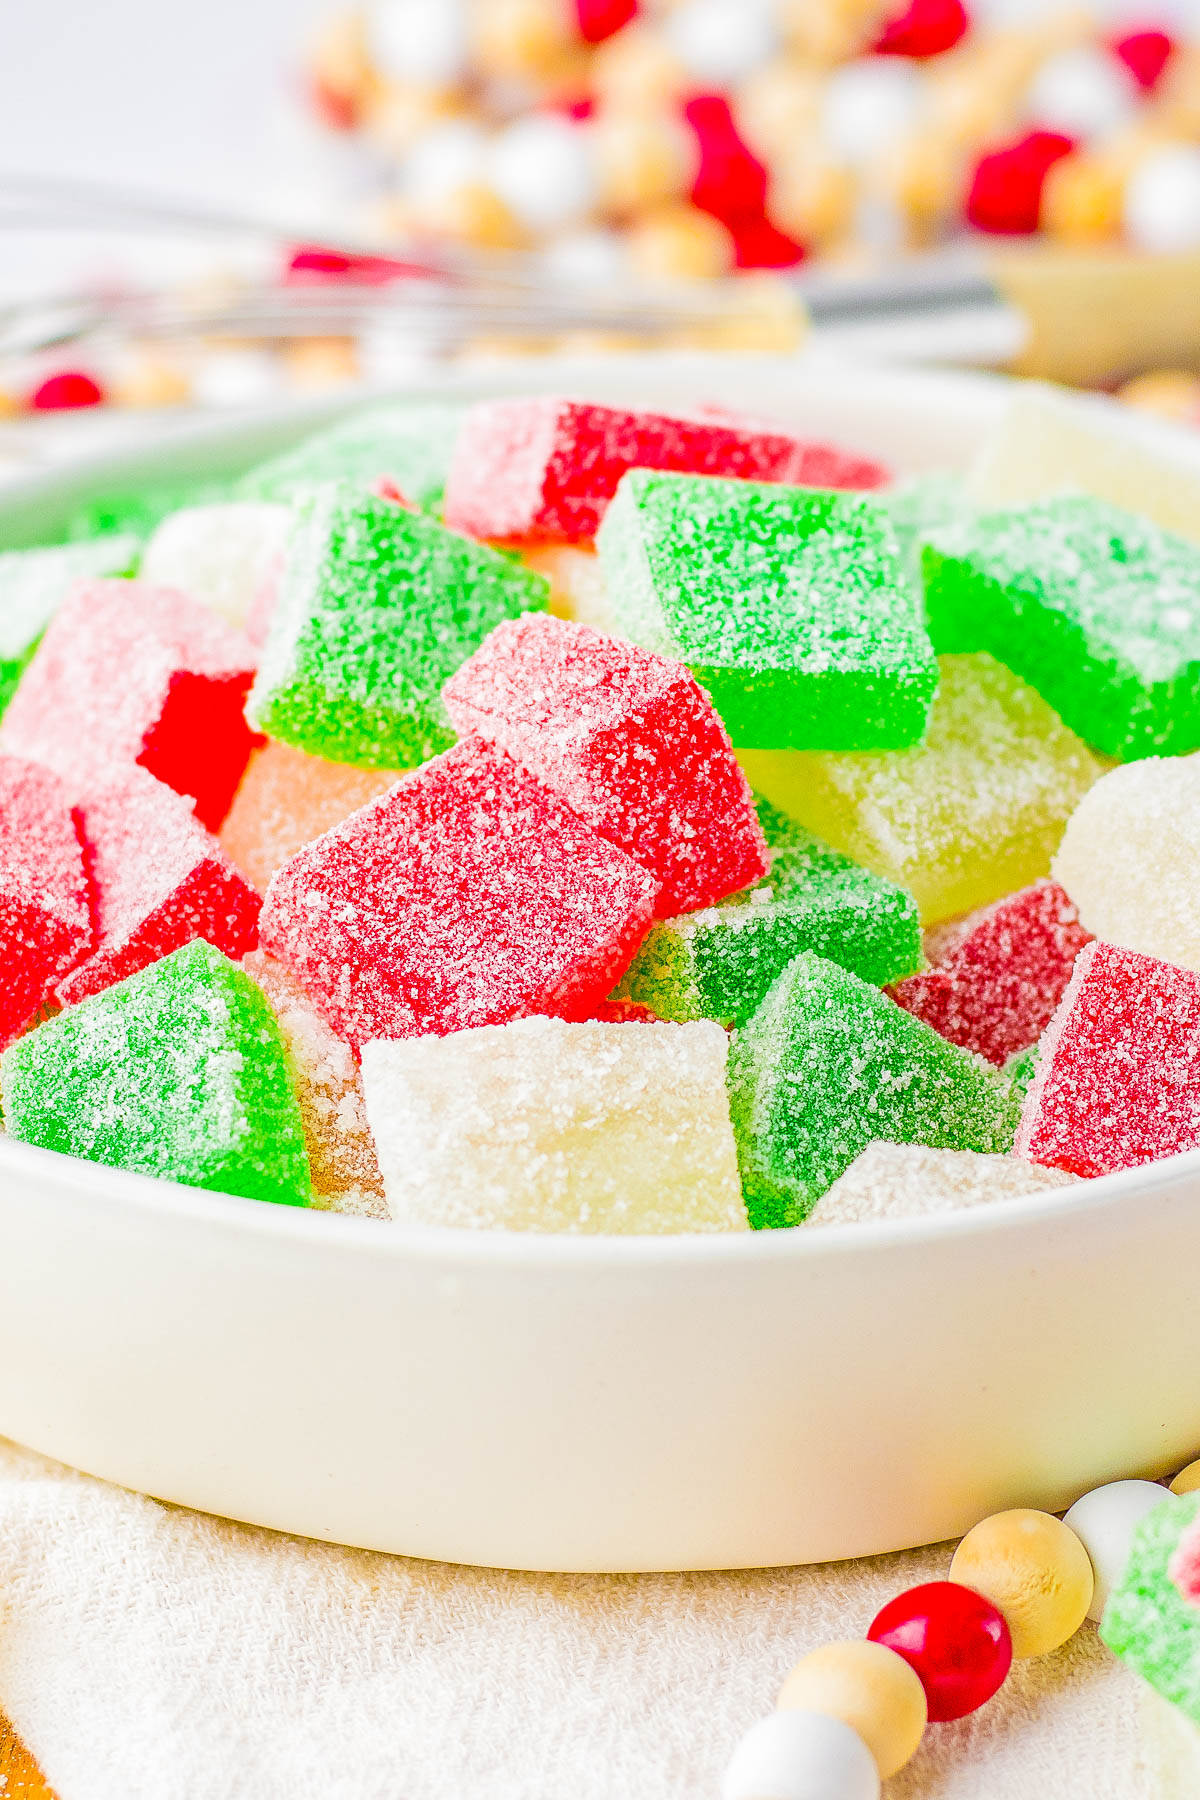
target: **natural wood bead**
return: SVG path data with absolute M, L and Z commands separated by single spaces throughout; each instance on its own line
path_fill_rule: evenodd
M 1077 1535 L 1052 1514 L 1021 1508 L 995 1514 L 974 1527 L 961 1541 L 951 1563 L 950 1579 L 983 1594 L 1003 1614 L 1011 1633 L 1014 1657 L 1023 1658 L 1044 1654 L 1064 1643 L 1083 1624 L 1092 1598 L 1094 1579 L 1090 1558 Z
M 904 1659 L 888 1647 L 863 1639 L 824 1645 L 803 1658 L 786 1678 L 777 1703 L 779 1710 L 808 1710 L 840 1718 L 860 1735 L 872 1753 L 883 1781 L 903 1767 L 918 1749 L 927 1721 L 926 1697 L 919 1677 Z

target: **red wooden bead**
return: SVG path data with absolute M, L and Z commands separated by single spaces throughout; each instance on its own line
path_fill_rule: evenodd
M 911 0 L 911 4 L 888 21 L 874 47 L 877 53 L 919 58 L 925 58 L 940 54 L 953 47 L 967 32 L 969 20 L 961 0 Z
M 978 229 L 992 233 L 1023 234 L 1037 231 L 1042 190 L 1047 174 L 1055 162 L 1073 151 L 1074 141 L 1061 133 L 1034 130 L 1018 140 L 980 157 L 970 183 L 966 207 L 968 221 Z
M 1143 90 L 1152 91 L 1158 84 L 1175 49 L 1174 42 L 1165 31 L 1154 29 L 1135 31 L 1118 39 L 1112 45 L 1113 51 L 1129 70 Z
M 949 1721 L 978 1710 L 1001 1686 L 1012 1662 L 1012 1643 L 1008 1627 L 997 1607 L 977 1592 L 953 1581 L 936 1581 L 917 1586 L 886 1603 L 867 1631 L 868 1640 L 887 1646 L 906 1660 L 918 1675 L 926 1692 L 929 1721 Z
M 785 269 L 795 267 L 804 260 L 806 253 L 804 245 L 783 232 L 763 215 L 755 217 L 740 218 L 730 227 L 735 249 L 735 266 L 740 269 Z
M 33 409 L 47 411 L 77 409 L 102 404 L 105 398 L 103 390 L 93 377 L 82 371 L 63 371 L 47 378 L 31 394 L 29 404 Z
M 612 36 L 635 18 L 639 10 L 638 0 L 574 0 L 579 35 L 589 44 L 597 44 Z
M 738 221 L 762 218 L 767 188 L 767 170 L 744 143 L 735 126 L 728 100 L 720 94 L 694 95 L 684 106 L 684 115 L 695 135 L 699 152 L 699 166 L 691 194 L 693 204 L 733 229 Z

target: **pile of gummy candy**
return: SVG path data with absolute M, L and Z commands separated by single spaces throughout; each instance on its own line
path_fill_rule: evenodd
M 550 396 L 477 402 L 391 403 L 354 415 L 220 488 L 159 489 L 89 504 L 56 544 L 0 556 L 1 1091 L 6 1132 L 28 1143 L 235 1196 L 378 1213 L 411 1224 L 601 1232 L 712 1231 L 817 1223 L 976 1204 L 1200 1147 L 1200 931 L 1193 896 L 1200 840 L 1200 577 L 1200 546 L 1150 519 L 1080 491 L 984 510 L 948 475 L 896 482 L 878 462 L 715 407 L 675 416 Z M 1160 509 L 1193 504 L 1150 467 L 1141 483 Z M 1023 478 L 1035 460 L 1019 429 L 1008 457 Z M 1127 454 L 1118 480 L 1135 497 L 1137 458 Z

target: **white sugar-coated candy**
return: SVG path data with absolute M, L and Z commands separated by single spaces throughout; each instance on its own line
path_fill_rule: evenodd
M 925 98 L 925 81 L 907 57 L 880 57 L 848 62 L 833 70 L 826 83 L 822 106 L 821 128 L 825 147 L 831 156 L 855 164 L 865 164 L 886 153 L 918 122 Z
M 687 0 L 669 13 L 663 34 L 687 74 L 697 82 L 723 88 L 744 79 L 770 59 L 779 47 L 779 30 L 770 0 Z
M 1057 52 L 1045 60 L 1035 74 L 1026 93 L 1025 109 L 1031 124 L 1038 128 L 1058 132 L 1084 142 L 1111 134 L 1129 119 L 1137 108 L 1140 93 L 1132 74 L 1116 56 L 1097 45 L 1081 45 Z
M 368 46 L 373 63 L 380 72 L 398 83 L 437 88 L 452 87 L 468 72 L 470 40 L 467 0 L 373 0 L 366 14 Z
M 597 183 L 588 128 L 558 114 L 532 114 L 514 122 L 498 134 L 491 146 L 487 175 L 496 193 L 520 222 L 534 232 L 547 233 L 582 224 L 596 204 Z
M 1177 758 L 1150 758 L 1112 769 L 1084 796 L 1069 819 L 1053 865 L 1054 875 L 1078 907 L 1081 923 L 1097 937 L 1190 969 L 1200 968 L 1200 754 Z
M 1083 1496 L 1065 1513 L 1064 1522 L 1081 1540 L 1092 1563 L 1095 1580 L 1092 1600 L 1086 1616 L 1094 1621 L 1099 1621 L 1113 1587 L 1123 1575 L 1135 1526 L 1153 1508 L 1169 1497 L 1167 1489 L 1150 1481 L 1127 1479 L 1104 1485 Z
M 1044 1168 L 1010 1156 L 876 1142 L 868 1146 L 819 1200 L 805 1227 L 864 1222 L 888 1218 L 907 1218 L 962 1209 L 1073 1184 L 1077 1178 L 1062 1171 Z
M 467 184 L 481 179 L 488 150 L 488 136 L 478 124 L 464 119 L 453 119 L 436 124 L 413 144 L 404 167 L 404 192 L 414 203 L 436 205 Z
M 488 1229 L 620 1233 L 740 1230 L 747 1228 L 725 1086 L 726 1035 L 716 1024 L 568 1023 L 544 1016 L 442 1036 L 367 1042 L 361 1053 L 367 1111 L 392 1216 L 398 1222 Z
M 215 611 L 236 627 L 245 628 L 275 577 L 291 522 L 291 509 L 281 505 L 253 502 L 233 502 L 184 508 L 166 517 L 155 530 L 142 556 L 141 578 L 152 585 L 179 589 Z
M 881 1785 L 873 1756 L 859 1735 L 840 1719 L 820 1713 L 797 1710 L 777 1712 L 755 1723 L 740 1741 L 727 1767 L 721 1788 L 721 1800 L 878 1800 Z
M 1179 144 L 1160 148 L 1145 158 L 1133 172 L 1126 187 L 1123 212 L 1124 233 L 1133 245 L 1146 251 L 1163 253 L 1182 252 L 1200 247 L 1200 147 Z

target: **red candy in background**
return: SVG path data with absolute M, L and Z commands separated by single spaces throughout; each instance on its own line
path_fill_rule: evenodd
M 52 411 L 81 409 L 105 403 L 106 394 L 94 377 L 83 371 L 62 371 L 43 380 L 30 394 L 28 403 L 34 411 Z
M 959 1719 L 978 1709 L 997 1692 L 1006 1677 L 1012 1661 L 1011 1635 L 1003 1616 L 991 1602 L 973 1590 L 952 1581 L 935 1581 L 915 1587 L 887 1602 L 869 1627 L 866 1637 L 895 1651 L 915 1670 L 925 1691 L 931 1723 Z
M 739 136 L 727 98 L 718 94 L 693 96 L 684 106 L 684 115 L 696 138 L 700 161 L 690 197 L 695 205 L 732 228 L 739 221 L 762 219 L 767 189 L 767 171 Z
M 594 45 L 604 41 L 619 31 L 636 17 L 639 11 L 639 0 L 574 0 L 575 14 L 579 34 L 585 43 Z
M 1113 51 L 1129 70 L 1143 91 L 1151 92 L 1157 87 L 1175 50 L 1174 42 L 1166 32 L 1154 28 L 1126 34 L 1113 43 Z
M 26 1026 L 50 994 L 56 981 L 86 955 L 93 942 L 92 912 L 78 817 L 60 780 L 48 770 L 7 755 L 0 755 L 0 1049 Z
M 952 48 L 966 33 L 970 21 L 961 0 L 913 0 L 910 5 L 886 24 L 874 46 L 878 54 L 905 56 L 920 59 L 940 54 Z
M 966 203 L 967 220 L 978 229 L 995 234 L 1030 234 L 1038 229 L 1042 190 L 1051 166 L 1074 149 L 1074 141 L 1059 132 L 1032 131 L 1015 142 L 985 154 L 978 161 L 971 180 Z

